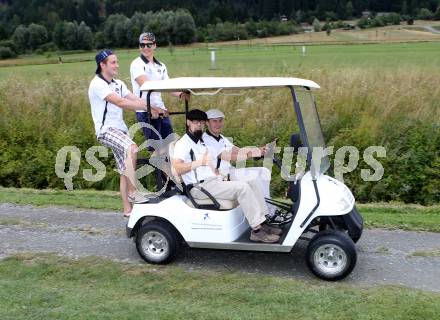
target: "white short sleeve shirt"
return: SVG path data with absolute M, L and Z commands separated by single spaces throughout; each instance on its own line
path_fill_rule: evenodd
M 164 80 L 169 78 L 165 64 L 161 62 L 154 58 L 153 57 L 153 61 L 145 62 L 140 56 L 132 61 L 130 68 L 130 74 L 133 92 L 136 96 L 141 97 L 140 87 L 135 79 L 144 74 L 148 80 Z M 166 108 L 161 96 L 161 92 L 152 92 L 150 97 L 151 105 L 166 110 Z M 144 112 L 146 111 L 141 111 L 137 110 L 137 112 Z
M 227 139 L 222 135 L 216 137 L 206 132 L 205 131 L 202 138 L 209 151 L 211 155 L 217 158 L 224 151 L 230 152 L 234 145 Z M 227 175 L 232 167 L 230 161 L 225 160 L 221 159 L 220 161 L 219 172 L 223 175 Z M 217 160 L 215 160 L 213 164 L 217 164 Z
M 177 141 L 174 147 L 172 154 L 170 155 L 172 159 L 179 159 L 184 161 L 184 163 L 188 163 L 192 162 L 190 151 L 193 150 L 194 154 L 194 160 L 198 160 L 202 158 L 205 152 L 208 150 L 203 141 L 200 140 L 196 143 L 190 138 L 188 134 L 185 134 L 182 138 Z M 193 184 L 199 182 L 215 175 L 215 174 L 212 168 L 207 166 L 201 166 L 181 176 L 185 184 Z M 195 170 L 197 174 L 197 179 L 196 177 Z
M 113 79 L 110 83 L 96 75 L 90 83 L 88 92 L 92 116 L 95 128 L 95 133 L 97 137 L 107 129 L 113 127 L 125 132 L 129 131 L 123 119 L 123 109 L 105 100 L 106 97 L 112 93 L 115 93 L 122 97 L 126 97 L 130 92 L 126 86 L 121 80 Z M 105 112 L 106 108 L 108 112 Z

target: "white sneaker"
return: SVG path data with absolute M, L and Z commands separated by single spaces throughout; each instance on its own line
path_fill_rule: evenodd
M 128 195 L 128 201 L 132 203 L 144 203 L 149 202 L 149 198 L 137 191 L 136 192 L 130 195 Z

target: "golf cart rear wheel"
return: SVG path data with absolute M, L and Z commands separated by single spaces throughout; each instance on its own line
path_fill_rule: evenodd
M 306 253 L 306 261 L 309 268 L 313 274 L 322 279 L 330 281 L 334 281 L 342 279 L 351 273 L 356 263 L 357 257 L 355 246 L 353 241 L 343 232 L 331 230 L 326 230 L 315 235 L 308 245 Z
M 170 262 L 175 258 L 178 247 L 177 235 L 174 229 L 169 225 L 163 222 L 153 221 L 142 226 L 139 231 L 136 238 L 136 247 L 140 255 L 146 262 L 154 264 L 165 264 Z

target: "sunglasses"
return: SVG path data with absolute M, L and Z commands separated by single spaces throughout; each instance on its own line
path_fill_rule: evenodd
M 140 48 L 146 48 L 144 47 L 151 48 L 152 48 L 155 43 L 156 42 L 152 42 L 148 43 L 141 43 L 139 44 Z
M 193 124 L 198 125 L 203 125 L 207 122 L 204 120 L 190 120 Z

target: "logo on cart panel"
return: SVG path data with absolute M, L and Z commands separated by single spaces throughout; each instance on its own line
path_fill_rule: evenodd
M 209 213 L 205 213 L 203 219 L 204 221 L 209 220 L 210 220 L 210 218 Z

